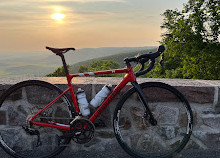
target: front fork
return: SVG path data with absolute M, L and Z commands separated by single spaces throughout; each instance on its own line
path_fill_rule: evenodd
M 150 124 L 153 126 L 156 126 L 157 125 L 157 121 L 154 117 L 148 105 L 149 105 L 140 86 L 137 82 L 138 81 L 135 81 L 131 83 L 134 87 L 138 93 L 138 95 L 142 103 L 145 107 L 146 109 L 145 116 L 142 116 L 148 119 Z

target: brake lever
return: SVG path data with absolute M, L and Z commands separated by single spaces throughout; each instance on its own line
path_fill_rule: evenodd
M 144 63 L 143 62 L 139 62 L 141 63 L 141 69 L 138 71 L 143 71 L 144 69 Z
M 143 71 L 145 67 L 145 63 L 150 59 L 148 58 L 143 58 L 145 59 L 140 59 L 139 62 L 141 65 L 142 66 L 140 70 L 138 71 Z

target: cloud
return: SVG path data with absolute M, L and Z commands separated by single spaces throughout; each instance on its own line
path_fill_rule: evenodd
M 45 1 L 54 2 L 79 2 L 83 3 L 94 2 L 124 2 L 127 0 L 47 0 Z
M 11 21 L 20 21 L 23 20 L 21 21 L 26 20 L 29 18 L 26 16 L 21 15 L 17 15 L 10 13 L 1 13 L 0 15 L 0 19 L 1 21 L 0 22 Z
M 12 0 L 8 1 L 0 1 L 0 5 L 3 4 L 10 4 L 17 3 L 26 2 L 30 2 L 34 3 L 33 2 L 41 3 L 54 2 L 52 3 L 56 2 L 54 3 L 59 2 L 65 2 L 63 3 L 68 2 L 78 2 L 83 3 L 98 2 L 126 2 L 126 0 L 42 0 L 44 1 L 36 0 L 18 0 L 20 1 L 15 0 Z

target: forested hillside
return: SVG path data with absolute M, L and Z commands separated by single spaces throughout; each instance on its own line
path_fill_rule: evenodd
M 70 73 L 74 73 L 90 71 L 96 71 L 105 70 L 102 68 L 110 69 L 121 68 L 125 67 L 124 60 L 124 58 L 129 57 L 133 57 L 139 54 L 144 54 L 157 51 L 156 50 L 156 46 L 155 48 L 142 50 L 138 51 L 131 52 L 127 53 L 122 53 L 99 58 L 95 58 L 93 59 L 80 62 L 77 63 L 72 65 L 69 65 L 69 69 Z M 52 73 L 47 75 L 48 76 L 65 76 L 64 71 L 62 67 L 60 67 Z M 105 67 L 106 65 L 104 64 L 117 65 L 117 67 L 113 66 L 114 67 Z M 88 67 L 93 64 L 93 69 Z M 95 64 L 98 64 L 95 68 L 94 67 Z M 84 71 L 81 70 L 83 69 Z M 109 64 L 108 62 L 109 60 Z
M 45 76 L 45 75 L 55 71 L 56 69 L 62 65 L 62 62 L 59 56 L 57 56 L 51 52 L 47 50 L 40 52 L 0 52 L 0 77 L 13 77 L 36 76 Z M 153 48 L 153 47 L 149 46 L 151 47 L 112 47 L 92 48 L 88 48 L 78 49 L 75 51 L 71 51 L 65 54 L 66 61 L 70 65 L 80 62 L 108 56 L 139 51 L 146 50 Z
M 120 68 L 121 68 L 125 67 L 124 60 L 124 58 L 129 57 L 133 57 L 139 54 L 144 54 L 152 52 L 155 52 L 156 50 L 156 48 L 152 49 L 148 49 L 139 51 L 136 51 L 128 53 L 123 53 L 115 55 L 113 55 L 105 57 L 98 58 L 94 59 L 81 62 L 71 65 L 70 70 L 71 73 L 77 73 L 81 65 L 90 65 L 92 62 L 102 60 L 112 60 L 118 63 Z

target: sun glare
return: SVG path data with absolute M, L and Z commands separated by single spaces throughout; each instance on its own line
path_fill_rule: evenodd
M 63 10 L 59 7 L 54 7 L 54 9 L 58 12 L 62 11 Z
M 51 16 L 52 18 L 52 19 L 58 20 L 56 21 L 59 21 L 65 18 L 66 15 L 60 13 L 56 13 Z

